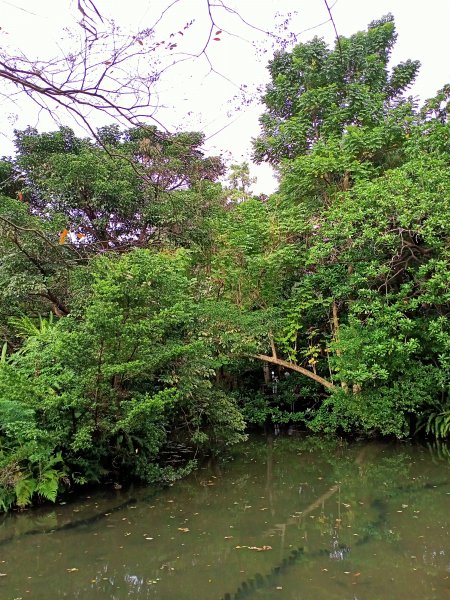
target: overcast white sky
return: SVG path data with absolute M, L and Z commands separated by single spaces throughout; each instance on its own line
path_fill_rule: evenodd
M 203 130 L 207 137 L 206 148 L 209 153 L 224 153 L 230 161 L 241 162 L 251 157 L 251 138 L 258 134 L 258 116 L 262 109 L 255 103 L 238 111 L 233 97 L 243 82 L 251 88 L 267 81 L 266 64 L 270 56 L 270 45 L 262 34 L 246 26 L 238 19 L 221 11 L 217 17 L 217 25 L 244 39 L 221 34 L 221 41 L 211 43 L 209 53 L 212 64 L 221 75 L 209 74 L 206 61 L 200 59 L 169 70 L 158 86 L 159 102 L 167 108 L 161 108 L 158 117 L 170 131 L 179 128 Z M 449 44 L 450 0 L 428 0 L 425 4 L 402 0 L 337 0 L 332 10 L 339 35 L 348 35 L 365 28 L 369 22 L 389 12 L 394 14 L 399 38 L 393 57 L 393 64 L 409 58 L 421 60 L 422 66 L 417 83 L 410 93 L 425 99 L 450 80 Z M 58 52 L 58 47 L 67 45 L 67 35 L 63 31 L 64 26 L 74 26 L 75 0 L 0 0 L 0 44 L 4 47 L 19 48 L 30 56 L 48 56 Z M 234 7 L 245 20 L 265 30 L 272 30 L 282 17 L 275 18 L 275 13 L 292 13 L 291 30 L 299 34 L 298 41 L 305 41 L 316 35 L 323 37 L 330 43 L 334 43 L 334 31 L 323 0 L 228 0 L 228 6 Z M 126 1 L 96 0 L 97 6 L 105 16 L 112 17 L 123 27 L 132 31 L 152 26 L 163 8 L 168 6 L 171 0 L 130 0 Z M 192 18 L 196 21 L 181 39 L 187 50 L 201 43 L 208 25 L 205 0 L 180 0 L 159 26 L 159 34 L 164 35 L 179 28 Z M 55 124 L 43 115 L 37 121 L 37 110 L 23 100 L 17 106 L 2 100 L 0 107 L 0 155 L 12 154 L 13 129 L 33 125 L 44 131 L 55 128 Z M 269 169 L 254 167 L 259 182 L 253 187 L 256 192 L 270 192 L 275 186 Z M 265 54 L 255 52 L 254 41 L 269 51 Z

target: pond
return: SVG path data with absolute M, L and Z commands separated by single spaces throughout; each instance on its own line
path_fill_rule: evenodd
M 85 495 L 63 503 L 3 517 L 0 530 L 0 596 L 1 600 L 79 598 L 85 600 L 147 599 L 162 600 L 233 600 L 237 599 L 320 600 L 442 599 L 448 597 L 450 586 L 448 509 L 450 498 L 449 460 L 434 449 L 406 444 L 371 442 L 348 444 L 338 440 L 293 438 L 253 439 L 233 451 L 233 459 L 221 464 L 211 464 L 172 486 L 155 492 L 148 489 L 111 490 Z

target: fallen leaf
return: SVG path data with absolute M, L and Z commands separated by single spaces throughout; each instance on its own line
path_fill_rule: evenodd
M 190 531 L 189 528 L 180 528 L 182 527 L 178 528 L 178 531 L 183 532 L 188 532 Z
M 76 572 L 80 569 L 76 568 L 67 568 L 66 571 L 72 573 L 72 572 Z

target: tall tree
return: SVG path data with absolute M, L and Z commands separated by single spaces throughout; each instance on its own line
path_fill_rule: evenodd
M 393 109 L 404 102 L 402 94 L 413 83 L 420 65 L 418 61 L 408 60 L 389 69 L 388 64 L 397 36 L 392 14 L 372 22 L 364 32 L 359 32 L 348 38 L 340 37 L 331 50 L 321 38 L 315 38 L 309 42 L 297 45 L 291 52 L 278 52 L 268 66 L 271 80 L 262 99 L 267 108 L 260 119 L 262 134 L 255 140 L 255 156 L 258 161 L 267 161 L 277 166 L 283 158 L 292 158 L 309 153 L 316 144 L 339 138 L 353 127 L 372 129 L 384 123 Z
M 302 248 L 303 259 L 289 298 L 282 299 L 286 318 L 283 326 L 273 332 L 272 359 L 280 354 L 297 362 L 302 359 L 336 384 L 329 399 L 324 401 L 310 426 L 334 430 L 343 428 L 405 435 L 415 423 L 412 417 L 448 401 L 448 368 L 444 360 L 447 334 L 441 329 L 448 311 L 445 295 L 434 296 L 433 303 L 421 301 L 430 281 L 441 281 L 443 267 L 448 270 L 448 228 L 442 226 L 440 215 L 446 214 L 448 150 L 447 87 L 419 113 L 412 99 L 402 96 L 418 72 L 418 61 L 407 61 L 388 70 L 388 62 L 396 36 L 393 18 L 389 15 L 370 24 L 368 30 L 337 41 L 333 51 L 318 39 L 276 56 L 270 65 L 272 79 L 263 98 L 268 109 L 261 119 L 263 133 L 255 142 L 255 158 L 276 164 L 281 174 L 281 211 L 304 228 L 296 243 Z M 431 350 L 428 341 L 439 330 L 439 359 Z

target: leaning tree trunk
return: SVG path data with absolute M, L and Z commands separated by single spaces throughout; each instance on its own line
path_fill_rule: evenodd
M 335 385 L 329 381 L 310 371 L 296 364 L 291 362 L 285 361 L 274 356 L 265 355 L 261 354 L 256 354 L 254 355 L 250 355 L 254 358 L 264 361 L 268 363 L 277 365 L 300 373 L 310 378 L 319 383 L 325 387 L 329 389 L 334 389 Z

